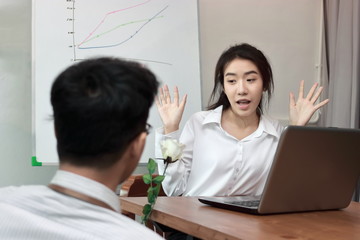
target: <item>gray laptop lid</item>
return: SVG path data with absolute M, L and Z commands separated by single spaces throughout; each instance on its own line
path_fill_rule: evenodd
M 243 207 L 238 208 L 233 204 L 229 205 L 225 203 L 218 203 L 219 199 L 212 203 L 209 198 L 199 200 L 205 203 L 220 207 L 253 213 L 262 214 L 324 210 L 345 208 L 349 205 L 358 179 L 360 175 L 360 130 L 353 129 L 331 128 L 289 126 L 282 134 L 268 178 L 257 210 L 253 208 L 248 211 Z M 229 202 L 223 199 L 220 201 Z

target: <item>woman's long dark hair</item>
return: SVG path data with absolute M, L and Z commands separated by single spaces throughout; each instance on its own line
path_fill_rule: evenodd
M 243 44 L 232 46 L 230 48 L 223 52 L 218 61 L 215 70 L 214 82 L 214 86 L 209 102 L 208 110 L 211 110 L 223 105 L 223 110 L 230 108 L 230 103 L 227 97 L 224 92 L 224 71 L 228 64 L 235 59 L 244 59 L 248 60 L 252 62 L 256 65 L 260 72 L 263 82 L 263 87 L 267 94 L 267 103 L 269 103 L 274 88 L 272 70 L 270 65 L 267 59 L 261 51 L 254 47 L 244 42 Z M 257 109 L 257 114 L 260 116 L 263 112 L 263 99 L 261 99 L 259 105 Z M 217 100 L 214 99 L 218 96 Z

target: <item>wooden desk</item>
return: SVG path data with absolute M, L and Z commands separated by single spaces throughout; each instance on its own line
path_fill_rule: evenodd
M 262 240 L 277 239 L 290 239 L 325 240 L 339 239 L 343 240 L 360 239 L 360 203 L 352 202 L 348 208 L 342 210 L 315 212 L 284 214 L 262 216 L 258 216 L 221 209 L 208 206 L 201 203 L 196 198 L 186 197 L 158 197 L 151 219 L 168 226 L 197 237 L 208 240 L 211 239 L 225 239 L 229 240 L 236 239 L 258 239 Z M 121 205 L 122 209 L 133 213 L 140 216 L 142 215 L 142 207 L 147 201 L 146 197 L 121 197 Z

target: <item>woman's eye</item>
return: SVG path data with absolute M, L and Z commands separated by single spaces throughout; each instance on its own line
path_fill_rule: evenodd
M 236 81 L 237 80 L 232 80 L 230 79 L 226 81 L 229 83 L 235 83 Z
M 253 82 L 257 79 L 253 78 L 255 79 L 247 79 L 248 82 Z

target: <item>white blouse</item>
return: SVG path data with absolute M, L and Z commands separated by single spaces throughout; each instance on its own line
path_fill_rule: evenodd
M 241 195 L 261 195 L 271 166 L 279 139 L 284 127 L 277 121 L 264 116 L 261 117 L 258 128 L 255 132 L 240 141 L 226 132 L 221 125 L 222 106 L 212 110 L 195 113 L 186 123 L 180 137 L 180 132 L 178 131 L 165 135 L 163 133 L 163 128 L 157 129 L 155 136 L 155 157 L 162 158 L 160 142 L 168 138 L 175 138 L 185 145 L 182 157 L 179 161 L 169 164 L 165 174 L 166 176 L 162 184 L 166 194 L 170 196 L 218 196 Z M 158 160 L 159 173 L 162 174 L 164 168 L 164 164 L 162 160 Z

